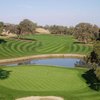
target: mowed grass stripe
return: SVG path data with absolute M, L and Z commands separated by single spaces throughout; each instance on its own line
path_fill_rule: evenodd
M 32 50 L 32 52 L 36 50 L 34 49 L 37 48 L 38 42 L 34 42 L 36 43 L 29 45 L 27 49 L 29 49 L 27 50 L 31 52 Z
M 48 49 L 48 48 L 42 51 L 42 52 L 46 53 L 53 52 L 55 53 L 57 49 L 58 50 L 62 45 L 62 44 L 58 45 L 57 47 L 53 47 Z M 64 46 L 64 45 L 63 44 L 63 46 Z M 41 52 L 41 51 L 40 50 L 40 52 Z
M 6 39 L 6 43 L 0 44 L 0 59 L 8 57 L 6 58 L 9 58 L 18 57 L 31 55 L 36 54 L 44 54 L 51 53 L 49 54 L 60 53 L 74 53 L 85 54 L 89 53 L 92 49 L 92 47 L 84 45 L 76 44 L 74 44 L 74 40 L 73 37 L 69 36 L 63 36 L 59 35 L 61 36 L 51 35 L 28 35 L 30 36 L 26 35 L 28 36 L 23 36 L 23 38 L 29 39 L 29 38 L 34 40 L 35 38 L 35 41 L 29 42 L 30 41 L 26 41 L 16 40 Z
M 24 51 L 23 52 L 21 48 L 27 43 L 25 42 L 23 42 L 21 43 L 16 46 L 16 50 L 19 50 L 17 51 L 23 54 L 25 54 Z
M 56 51 L 56 53 L 60 52 L 59 49 L 59 48 L 62 49 L 61 47 L 63 46 L 64 48 L 64 45 L 59 45 L 59 46 L 51 49 L 46 52 L 53 52 L 54 50 L 54 54 Z
M 21 52 L 17 50 L 17 46 L 22 43 L 21 41 L 17 41 L 13 42 L 12 40 L 12 42 L 9 46 L 10 49 L 18 55 L 21 55 Z
M 85 50 L 82 52 L 86 53 L 89 53 L 91 50 L 89 46 L 85 46 Z M 91 48 L 92 48 L 92 47 L 91 46 Z
M 76 47 L 76 45 L 72 44 L 71 49 L 70 47 L 69 53 L 73 52 L 72 53 L 75 51 Z
M 63 41 L 58 42 L 60 41 L 54 41 L 56 42 L 51 43 L 53 42 L 48 43 L 48 45 L 41 47 L 41 50 L 40 47 L 38 51 L 46 51 L 50 50 L 53 51 L 50 49 L 54 49 L 55 51 L 55 48 L 59 48 L 60 50 L 60 46 L 62 50 L 62 47 L 65 47 L 65 43 L 67 43 L 65 41 L 61 42 Z
M 42 68 L 41 70 L 41 66 L 35 66 L 31 67 L 27 66 L 27 67 L 23 68 L 25 67 L 21 67 L 15 68 L 17 67 L 11 68 L 6 68 L 7 70 L 11 70 L 12 72 L 10 78 L 7 79 L 3 81 L 0 80 L 0 86 L 4 86 L 5 87 L 14 89 L 18 90 L 33 91 L 55 91 L 53 90 L 58 91 L 62 91 L 67 90 L 65 91 L 70 91 L 70 88 L 72 88 L 72 91 L 75 90 L 86 87 L 86 84 L 85 83 L 81 84 L 77 82 L 82 82 L 82 80 L 79 80 L 81 79 L 77 77 L 78 72 L 77 71 L 77 70 L 74 71 L 63 68 L 49 67 L 42 66 Z M 77 81 L 75 81 L 72 79 L 69 78 L 73 77 L 76 78 Z M 73 81 L 74 81 L 73 87 L 70 83 L 71 82 Z M 71 80 L 67 81 L 69 79 Z
M 12 57 L 10 56 L 13 55 L 8 52 L 3 48 L 5 46 L 1 45 L 0 52 L 2 52 L 3 53 L 5 57 Z
M 16 53 L 11 51 L 11 49 L 9 49 L 6 45 L 2 47 L 3 49 L 3 51 L 4 49 L 7 56 L 8 54 L 12 56 L 12 58 L 15 54 L 17 57 Z
M 69 42 L 66 44 L 67 50 L 66 49 L 67 53 L 68 53 L 72 52 L 74 47 L 73 44 L 74 43 L 69 43 Z
M 17 57 L 17 53 L 10 48 L 12 46 L 10 45 L 14 43 L 11 43 L 14 41 L 9 41 L 11 42 L 7 42 L 4 46 L 3 44 L 3 49 L 8 53 L 12 55 L 12 56 L 16 55 Z
M 53 49 L 59 46 L 60 45 L 62 44 L 57 43 L 54 45 L 49 46 L 49 43 L 47 48 L 46 46 L 44 49 L 44 46 L 41 50 L 40 48 L 39 51 L 47 51 L 51 49 Z M 55 45 L 56 45 L 56 46 L 55 47 Z
M 79 51 L 80 47 L 77 43 L 76 46 L 74 43 L 74 47 L 73 51 L 77 53 Z
M 36 46 L 36 42 L 33 43 L 33 41 L 31 44 L 27 44 L 27 45 L 23 47 L 23 50 L 26 50 L 27 53 L 33 52 Z
M 6 70 L 11 71 L 10 76 L 10 77 L 4 80 L 0 80 L 0 98 L 4 98 L 0 100 L 14 100 L 17 98 L 32 96 L 57 96 L 65 98 L 63 99 L 66 100 L 99 100 L 100 98 L 100 92 L 94 91 L 89 88 L 85 81 L 81 76 L 87 69 L 70 69 L 58 67 L 50 66 L 38 66 L 33 65 L 35 66 L 27 66 L 9 67 L 5 67 Z

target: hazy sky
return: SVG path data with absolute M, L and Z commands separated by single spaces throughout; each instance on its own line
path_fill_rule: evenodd
M 100 26 L 100 0 L 0 0 L 0 21 L 6 22 L 9 23 L 19 23 L 22 19 L 26 19 L 26 18 L 38 23 L 40 25 L 53 24 L 62 25 L 73 26 L 79 23 L 80 22 L 88 22 L 94 24 L 98 24 L 96 25 Z

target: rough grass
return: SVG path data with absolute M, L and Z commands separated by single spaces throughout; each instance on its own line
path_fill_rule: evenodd
M 79 43 L 74 44 L 74 40 L 73 37 L 69 36 L 63 36 L 59 35 L 61 36 L 49 35 L 45 35 L 41 34 L 43 35 L 27 35 L 22 37 L 22 38 L 31 39 L 34 41 L 25 41 L 10 39 L 5 39 L 5 42 L 0 42 L 0 59 L 11 58 L 26 56 L 30 55 L 39 54 L 52 54 L 67 53 L 84 54 L 88 54 L 92 49 L 92 47 L 91 46 L 87 46 L 83 44 L 77 44 Z
M 37 65 L 33 66 L 27 66 L 9 67 L 5 67 L 4 69 L 11 71 L 12 71 L 9 78 L 4 80 L 0 80 L 0 100 L 15 100 L 15 98 L 17 98 L 29 96 L 38 96 L 40 95 L 47 96 L 51 95 L 56 96 L 60 96 L 64 98 L 66 100 L 100 100 L 100 92 L 95 92 L 97 91 L 90 90 L 85 82 L 85 80 L 80 76 L 87 70 L 85 69 L 72 69 L 48 66 L 40 66 Z

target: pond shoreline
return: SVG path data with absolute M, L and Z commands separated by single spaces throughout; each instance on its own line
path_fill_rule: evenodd
M 39 55 L 36 55 L 23 57 L 15 58 L 8 59 L 4 59 L 0 60 L 0 65 L 6 64 L 10 64 L 18 62 L 20 62 L 18 63 L 28 61 L 34 59 L 38 59 L 51 58 L 82 58 L 86 57 L 86 55 L 78 54 L 43 54 Z

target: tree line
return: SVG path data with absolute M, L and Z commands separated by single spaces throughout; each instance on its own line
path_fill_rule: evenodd
M 71 27 L 56 25 L 51 25 L 41 26 L 42 28 L 47 29 L 49 30 L 51 34 L 62 35 L 73 35 L 78 41 L 86 43 L 91 42 L 94 40 L 98 39 L 99 37 L 100 39 L 100 29 L 97 25 L 93 25 L 89 23 L 81 23 L 77 24 L 77 25 L 73 27 L 72 25 Z M 37 27 L 41 27 L 36 24 L 38 23 L 35 23 L 28 19 L 25 19 L 18 24 L 19 25 L 11 24 L 6 24 L 2 22 L 0 22 L 0 32 L 1 34 L 3 30 L 10 31 L 8 32 L 14 33 L 18 35 L 27 34 L 35 34 L 35 30 Z
M 68 35 L 72 35 L 77 39 L 82 42 L 87 43 L 97 39 L 98 38 L 100 38 L 100 29 L 97 25 L 93 25 L 89 23 L 80 23 L 78 24 L 74 27 L 60 26 L 55 25 L 49 26 L 48 25 L 44 27 L 47 29 L 49 29 L 49 31 L 53 34 L 62 34 L 65 35 L 63 34 Z
M 87 58 L 87 63 L 90 63 L 91 65 L 89 70 L 85 72 L 82 76 L 87 80 L 87 82 L 91 88 L 96 90 L 100 90 L 100 40 L 98 39 L 94 42 L 93 46 L 93 50 Z
M 18 35 L 28 34 L 32 33 L 31 34 L 35 33 L 35 30 L 37 26 L 37 24 L 33 22 L 28 19 L 25 19 L 18 24 L 19 25 L 13 24 L 6 23 L 8 24 L 6 24 L 2 22 L 0 22 L 0 33 L 4 32 L 2 31 L 4 30 Z

